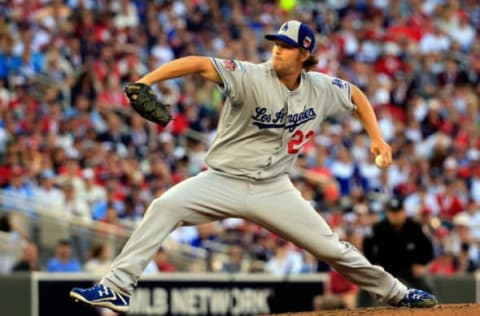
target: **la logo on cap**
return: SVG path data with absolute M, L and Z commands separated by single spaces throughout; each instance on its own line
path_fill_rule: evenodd
M 306 36 L 303 41 L 303 44 L 304 48 L 309 48 L 312 42 L 312 39 L 310 37 Z

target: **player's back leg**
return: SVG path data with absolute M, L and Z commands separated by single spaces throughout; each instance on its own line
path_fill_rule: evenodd
M 364 257 L 362 253 L 349 243 L 340 241 L 338 235 L 334 233 L 325 221 L 317 212 L 310 203 L 306 201 L 286 177 L 277 182 L 260 184 L 254 186 L 249 194 L 249 211 L 246 216 L 261 225 L 310 252 L 318 258 L 334 267 L 337 271 L 356 284 L 373 295 L 382 302 L 396 305 L 408 294 L 406 286 L 400 282 L 380 266 L 373 265 Z M 430 297 L 424 301 L 425 305 L 433 306 L 436 302 L 434 298 Z M 414 302 L 410 299 L 410 306 L 415 306 Z M 421 299 L 417 305 L 422 305 Z

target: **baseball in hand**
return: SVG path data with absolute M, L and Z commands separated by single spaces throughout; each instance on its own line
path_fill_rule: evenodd
M 387 162 L 384 160 L 382 155 L 377 155 L 375 158 L 375 163 L 378 168 L 386 168 L 387 166 Z

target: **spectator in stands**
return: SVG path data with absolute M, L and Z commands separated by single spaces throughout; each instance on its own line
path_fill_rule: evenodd
M 83 197 L 91 208 L 97 203 L 101 201 L 106 201 L 106 191 L 104 187 L 99 185 L 96 183 L 95 174 L 94 170 L 90 168 L 82 169 L 82 176 L 85 182 L 85 191 Z
M 83 271 L 87 272 L 100 274 L 107 273 L 110 267 L 112 256 L 112 251 L 110 246 L 106 243 L 101 243 L 103 244 L 99 244 L 93 245 L 90 249 L 90 255 L 88 260 L 84 263 L 83 267 Z
M 433 213 L 431 209 L 427 207 L 424 207 L 415 218 L 420 224 L 425 235 L 431 239 L 434 238 L 436 227 L 438 225 L 439 221 L 438 217 L 433 216 Z M 434 250 L 434 254 L 436 254 L 435 248 Z
M 12 272 L 32 272 L 41 270 L 39 263 L 38 252 L 38 246 L 34 243 L 30 242 L 25 245 L 23 250 L 23 254 L 21 259 L 12 267 Z
M 140 222 L 143 218 L 144 212 L 148 205 L 147 200 L 149 196 L 148 191 L 140 185 L 131 185 L 129 192 L 125 199 L 125 213 L 123 219 L 125 222 L 136 223 Z
M 248 272 L 250 266 L 249 261 L 246 257 L 244 249 L 241 244 L 233 244 L 228 247 L 227 253 L 227 257 L 228 256 L 226 260 L 222 262 L 221 271 L 229 273 L 238 273 L 242 272 L 243 273 Z
M 420 100 L 421 97 L 431 97 L 434 93 L 436 87 L 438 83 L 438 77 L 435 71 L 434 67 L 435 59 L 433 54 L 422 55 L 419 59 L 418 64 L 415 68 L 413 74 L 412 85 L 413 93 L 414 97 L 412 99 Z M 413 119 L 419 119 L 418 116 Z
M 287 241 L 281 238 L 277 238 L 275 242 L 274 255 L 266 262 L 265 269 L 266 271 L 275 275 L 283 275 L 283 276 L 300 273 L 303 265 L 303 261 L 301 255 L 296 251 L 292 249 L 292 245 Z
M 75 192 L 75 196 L 81 196 L 84 191 L 84 182 L 81 177 L 82 173 L 79 162 L 79 154 L 76 148 L 72 146 L 68 146 L 68 150 L 64 151 L 66 156 L 64 161 L 60 161 L 59 164 L 58 171 L 59 175 L 56 180 L 58 185 L 62 186 L 67 183 L 72 186 Z
M 164 247 L 160 247 L 157 252 L 154 258 L 147 266 L 144 271 L 144 273 L 151 274 L 163 272 L 174 272 L 176 271 L 176 267 L 172 264 L 169 262 L 167 253 Z
M 352 213 L 353 220 L 350 227 L 346 228 L 343 238 L 348 241 L 360 250 L 362 249 L 362 243 L 365 236 L 371 235 L 372 231 L 372 224 L 377 221 L 376 214 L 371 211 L 369 206 L 367 202 L 360 203 L 356 202 L 353 206 L 353 215 Z
M 438 215 L 440 211 L 437 199 L 435 195 L 428 191 L 426 185 L 419 185 L 417 190 L 407 195 L 404 202 L 404 206 L 407 212 L 407 216 L 414 217 L 420 215 L 423 210 L 429 209 L 432 215 Z
M 478 244 L 480 241 L 480 206 L 475 200 L 471 199 L 467 202 L 464 213 L 459 213 L 461 214 L 465 214 L 468 219 L 469 226 L 470 230 L 470 235 L 472 239 L 473 242 Z
M 12 167 L 11 172 L 11 177 L 9 185 L 3 190 L 4 196 L 2 203 L 2 207 L 7 210 L 12 211 L 16 210 L 24 212 L 31 215 L 33 210 L 29 202 L 29 200 L 33 198 L 33 190 L 30 184 L 26 182 L 25 177 L 25 170 L 20 166 L 17 165 Z
M 34 189 L 34 196 L 35 202 L 38 208 L 44 211 L 61 211 L 65 204 L 65 197 L 64 192 L 55 185 L 55 173 L 49 169 L 45 169 L 40 173 L 39 178 L 39 186 Z
M 85 222 L 90 222 L 92 218 L 90 209 L 88 204 L 86 200 L 78 197 L 76 192 L 72 183 L 69 182 L 62 184 L 62 188 L 65 199 L 62 208 L 63 212 L 67 215 L 81 220 Z
M 118 217 L 122 216 L 125 210 L 124 209 L 125 205 L 117 196 L 115 190 L 111 188 L 107 188 L 106 191 L 107 196 L 106 200 L 100 200 L 94 204 L 91 210 L 93 219 L 97 220 L 101 220 L 106 218 L 108 209 L 112 208 L 116 210 Z
M 453 228 L 448 237 L 445 241 L 445 249 L 454 254 L 457 258 L 463 254 L 464 255 L 471 260 L 472 260 L 474 265 L 479 264 L 480 254 L 479 248 L 473 239 L 471 233 L 469 217 L 466 213 L 460 213 L 455 216 L 452 221 Z
M 438 85 L 443 88 L 448 89 L 452 89 L 457 86 L 466 84 L 468 81 L 468 76 L 466 72 L 462 68 L 461 70 L 460 60 L 458 60 L 456 56 L 449 56 L 447 55 L 444 62 L 445 66 L 442 72 L 439 73 L 438 78 Z
M 435 21 L 427 21 L 424 26 L 425 28 L 425 35 L 421 39 L 419 45 L 420 51 L 422 54 L 441 53 L 447 51 L 451 44 L 451 40 L 442 30 Z
M 350 152 L 344 147 L 340 147 L 338 150 L 335 161 L 332 164 L 331 168 L 333 176 L 338 180 L 340 192 L 342 196 L 348 196 L 352 192 L 354 184 L 354 179 L 355 165 L 352 160 Z
M 112 206 L 109 206 L 107 210 L 104 218 L 101 219 L 100 222 L 109 224 L 115 226 L 119 227 L 122 225 L 116 209 Z
M 386 218 L 373 226 L 373 235 L 364 239 L 363 248 L 366 257 L 374 264 L 378 264 L 382 266 L 396 277 L 404 281 L 408 286 L 418 288 L 429 291 L 430 287 L 426 281 L 427 265 L 433 258 L 433 246 L 432 242 L 423 232 L 420 224 L 409 218 L 403 205 L 403 201 L 399 198 L 393 198 L 386 204 L 385 214 Z
M 359 292 L 359 288 L 340 274 L 335 270 L 333 269 L 328 272 L 328 280 L 326 289 L 326 293 L 329 293 L 338 297 L 343 303 L 346 308 L 351 309 L 355 308 L 357 305 L 357 299 Z
M 455 260 L 455 256 L 452 252 L 444 251 L 438 255 L 428 266 L 428 270 L 431 275 L 440 276 L 453 276 L 457 271 Z
M 28 231 L 26 231 L 24 227 L 15 222 L 15 218 L 17 214 L 14 212 L 10 212 L 8 213 L 2 213 L 0 216 L 0 232 L 3 232 L 12 234 L 11 240 L 20 240 L 29 241 L 32 239 Z M 22 215 L 19 216 L 22 217 Z
M 55 248 L 55 253 L 54 257 L 50 258 L 47 263 L 46 268 L 46 272 L 81 272 L 82 268 L 81 264 L 79 260 L 74 258 L 72 253 L 73 251 L 71 241 L 67 239 L 61 239 L 57 244 Z
M 190 245 L 194 247 L 200 247 L 212 250 L 215 250 L 216 246 L 220 241 L 219 237 L 220 229 L 215 223 L 207 223 L 196 226 L 197 230 L 197 237 L 191 241 Z
M 458 255 L 455 259 L 455 265 L 457 273 L 458 274 L 466 274 L 475 272 L 478 268 L 478 252 L 476 253 L 477 257 L 476 258 L 477 260 L 472 260 L 471 255 L 470 249 L 472 248 L 470 244 L 466 243 L 462 243 L 460 252 Z
M 271 259 L 274 255 L 275 251 L 275 240 L 270 233 L 263 229 L 258 232 L 254 234 L 253 241 L 249 251 L 252 255 L 254 259 L 264 263 Z
M 11 213 L 2 213 L 0 216 L 0 236 L 2 241 L 0 245 L 3 249 L 0 252 L 0 273 L 8 273 L 11 269 L 17 259 L 17 250 L 21 245 L 23 241 L 28 240 L 28 236 L 18 227 L 14 224 L 12 219 L 14 215 Z
M 472 171 L 473 174 L 471 180 L 470 188 L 470 192 L 472 199 L 476 201 L 476 203 L 480 204 L 480 166 L 476 166 L 478 167 Z
M 456 188 L 455 183 L 452 179 L 445 179 L 443 188 L 442 192 L 439 192 L 436 196 L 440 211 L 439 215 L 443 219 L 448 221 L 452 221 L 455 216 L 463 211 L 464 207 L 463 203 L 460 198 L 456 192 Z
M 101 143 L 110 148 L 115 152 L 125 154 L 129 145 L 132 141 L 130 133 L 124 128 L 123 122 L 121 118 L 118 113 L 112 112 L 108 112 L 106 117 L 107 129 L 102 133 L 98 133 L 97 140 Z M 126 98 L 126 96 L 122 93 L 122 97 Z
M 315 257 L 310 253 L 306 251 L 303 251 L 302 254 L 303 258 L 302 259 L 302 263 L 303 261 L 302 267 L 300 273 L 315 273 L 320 272 L 319 262 L 317 258 Z

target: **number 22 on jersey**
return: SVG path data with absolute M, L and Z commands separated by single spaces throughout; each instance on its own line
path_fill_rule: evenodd
M 310 130 L 305 135 L 301 130 L 297 130 L 292 136 L 292 139 L 289 141 L 288 146 L 288 153 L 291 154 L 297 154 L 300 149 L 301 149 L 302 145 L 302 143 L 307 141 L 314 135 L 314 131 Z

